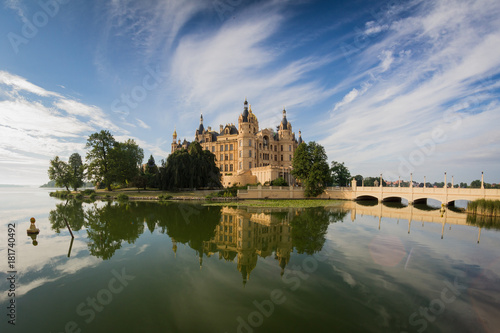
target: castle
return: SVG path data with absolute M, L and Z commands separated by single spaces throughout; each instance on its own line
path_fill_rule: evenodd
M 233 124 L 220 125 L 220 129 L 218 132 L 209 127 L 205 129 L 203 123 L 203 116 L 200 117 L 200 124 L 195 133 L 195 141 L 199 142 L 203 149 L 211 151 L 216 157 L 216 163 L 222 175 L 222 182 L 223 186 L 241 185 L 270 182 L 282 176 L 291 186 L 296 181 L 291 174 L 292 161 L 295 150 L 302 141 L 300 130 L 298 139 L 295 138 L 291 123 L 287 121 L 285 108 L 283 111 L 283 117 L 276 132 L 269 128 L 259 130 L 258 120 L 245 98 L 243 111 L 238 118 L 238 128 Z M 190 143 L 184 139 L 182 143 L 174 129 L 171 152 L 181 149 L 187 149 Z

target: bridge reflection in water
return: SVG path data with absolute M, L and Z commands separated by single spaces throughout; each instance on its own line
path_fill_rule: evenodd
M 396 205 L 396 207 L 392 207 L 383 203 L 376 203 L 372 201 L 364 204 L 359 202 L 354 202 L 350 201 L 344 203 L 343 208 L 351 211 L 351 221 L 355 221 L 357 214 L 364 215 L 379 216 L 379 222 L 378 228 L 380 229 L 382 217 L 408 221 L 408 234 L 410 234 L 412 222 L 420 222 L 423 227 L 426 222 L 431 223 L 437 223 L 442 225 L 441 234 L 441 240 L 444 236 L 445 227 L 448 223 L 450 230 L 452 225 L 470 225 L 467 220 L 467 214 L 463 212 L 458 211 L 447 208 L 435 209 L 426 205 Z M 477 243 L 480 243 L 481 227 L 479 227 Z

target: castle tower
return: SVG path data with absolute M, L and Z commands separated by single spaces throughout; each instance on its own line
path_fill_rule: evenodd
M 292 130 L 292 126 L 290 122 L 289 123 L 286 117 L 286 110 L 284 107 L 282 113 L 283 113 L 283 117 L 279 127 L 280 138 L 284 137 L 288 139 L 290 138 L 289 135 L 290 135 Z
M 202 142 L 204 142 L 203 134 L 204 134 L 203 116 L 201 113 L 200 118 L 200 124 L 198 128 L 195 133 L 195 140 L 201 143 Z
M 253 118 L 249 117 L 249 111 L 247 99 L 245 99 L 243 113 L 239 116 L 238 123 L 238 156 L 242 156 L 238 158 L 238 164 L 237 168 L 238 172 L 244 172 L 256 166 L 256 157 L 257 153 L 255 135 L 255 123 L 248 120 L 256 119 L 255 115 Z
M 177 133 L 175 127 L 174 129 L 173 136 L 173 140 L 171 144 L 171 153 L 173 153 L 177 148 L 178 147 L 177 142 Z

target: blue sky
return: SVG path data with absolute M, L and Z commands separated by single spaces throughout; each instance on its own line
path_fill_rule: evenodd
M 236 123 L 246 96 L 262 128 L 278 126 L 283 106 L 296 134 L 301 130 L 303 139 L 324 145 L 330 161 L 344 161 L 353 175 L 376 176 L 381 173 L 388 179 L 408 179 L 411 172 L 415 181 L 444 181 L 444 171 L 457 182 L 479 179 L 483 170 L 487 182 L 500 183 L 500 3 L 495 0 L 308 1 L 178 0 L 161 1 L 19 0 L 0 0 L 0 184 L 41 184 L 46 182 L 49 160 L 58 155 L 65 160 L 75 151 L 85 156 L 85 142 L 89 134 L 104 129 L 109 129 L 118 140 L 135 139 L 145 151 L 146 158 L 152 153 L 158 163 L 169 155 L 174 127 L 181 138 L 192 140 L 202 112 L 205 127 L 219 128 L 219 124 Z

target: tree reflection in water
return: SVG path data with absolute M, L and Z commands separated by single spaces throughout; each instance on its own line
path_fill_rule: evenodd
M 343 219 L 347 213 L 339 210 L 327 210 L 321 207 L 302 209 L 276 209 L 242 208 L 204 206 L 196 204 L 175 203 L 138 202 L 116 203 L 111 202 L 87 204 L 73 200 L 63 204 L 56 205 L 56 209 L 50 212 L 50 221 L 53 229 L 58 233 L 65 228 L 64 218 L 66 218 L 74 232 L 86 227 L 89 253 L 105 260 L 110 259 L 121 247 L 124 241 L 132 245 L 147 227 L 151 234 L 156 230 L 160 233 L 168 235 L 172 240 L 174 252 L 177 248 L 177 243 L 185 244 L 197 252 L 201 267 L 204 256 L 209 257 L 217 254 L 220 260 L 232 261 L 237 260 L 237 267 L 245 284 L 256 265 L 258 257 L 265 258 L 273 255 L 283 273 L 294 247 L 298 253 L 314 254 L 322 249 L 329 224 Z

